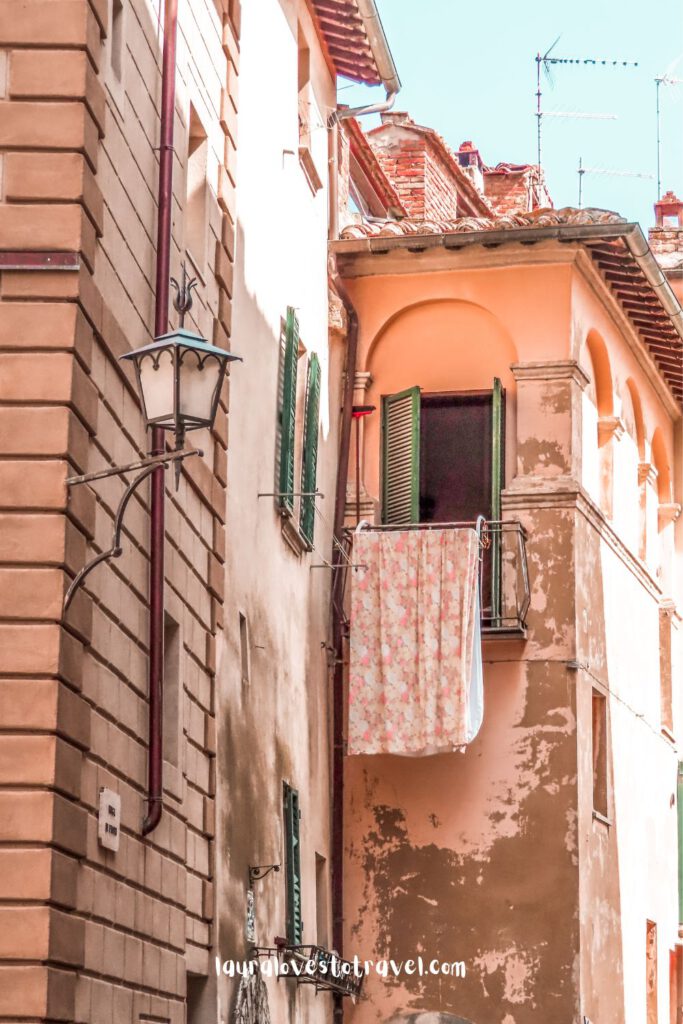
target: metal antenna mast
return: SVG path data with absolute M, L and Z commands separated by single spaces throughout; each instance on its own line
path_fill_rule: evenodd
M 536 110 L 537 126 L 537 160 L 540 171 L 542 164 L 542 121 L 544 117 L 551 116 L 590 119 L 616 119 L 616 115 L 595 114 L 574 112 L 570 113 L 561 113 L 543 112 L 542 107 L 541 67 L 552 83 L 550 72 L 552 66 L 559 65 L 600 66 L 607 67 L 637 67 L 639 62 L 621 59 L 597 57 L 582 58 L 552 57 L 552 52 L 560 37 L 558 37 L 549 49 L 542 55 L 538 53 L 535 58 L 537 66 Z
M 653 179 L 653 173 L 595 167 L 584 167 L 580 156 L 577 171 L 579 180 L 578 197 L 578 207 L 582 209 L 583 191 L 583 175 L 590 174 L 610 176 L 639 178 L 644 179 Z
M 656 121 L 657 143 L 657 200 L 661 199 L 661 121 L 660 98 L 660 85 L 671 85 L 675 86 L 683 84 L 683 79 L 670 76 L 668 73 L 655 77 L 656 91 Z

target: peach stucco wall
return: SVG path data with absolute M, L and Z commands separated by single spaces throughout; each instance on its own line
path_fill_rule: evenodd
M 506 468 L 504 516 L 522 520 L 527 530 L 532 597 L 527 641 L 484 641 L 486 717 L 480 734 L 466 752 L 414 761 L 393 756 L 347 758 L 345 954 L 406 959 L 417 955 L 467 963 L 466 979 L 369 977 L 363 1000 L 347 1014 L 352 1024 L 372 1024 L 415 1010 L 446 1011 L 472 1021 L 530 1024 L 540 1019 L 640 1024 L 645 1009 L 645 921 L 658 923 L 660 1024 L 669 1021 L 668 952 L 677 940 L 676 755 L 674 744 L 662 731 L 659 646 L 661 605 L 672 595 L 673 543 L 663 545 L 657 522 L 663 499 L 653 474 L 642 484 L 657 430 L 660 461 L 673 468 L 678 412 L 650 360 L 578 249 L 546 247 L 542 255 L 481 256 L 403 257 L 363 257 L 345 266 L 360 325 L 357 396 L 380 407 L 381 396 L 417 384 L 426 392 L 489 388 L 495 374 L 506 387 Z M 593 816 L 590 700 L 593 687 L 608 698 L 609 821 Z M 380 416 L 363 422 L 364 516 L 379 497 Z M 678 698 L 674 697 L 673 732 L 681 726 Z M 681 501 L 674 481 L 669 502 Z M 647 525 L 647 554 L 639 548 Z

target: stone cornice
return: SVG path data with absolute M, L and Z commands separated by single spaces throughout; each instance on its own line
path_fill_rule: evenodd
M 526 510 L 532 512 L 543 509 L 555 509 L 559 511 L 574 510 L 581 514 L 648 592 L 658 602 L 662 600 L 661 587 L 644 563 L 632 553 L 617 534 L 600 509 L 576 480 L 565 476 L 552 479 L 546 479 L 541 482 L 531 478 L 516 478 L 511 487 L 505 490 L 502 495 L 503 513 Z
M 516 381 L 531 380 L 557 380 L 570 379 L 577 383 L 583 391 L 590 382 L 590 378 L 576 360 L 554 360 L 552 361 L 533 361 L 512 364 L 510 368 Z

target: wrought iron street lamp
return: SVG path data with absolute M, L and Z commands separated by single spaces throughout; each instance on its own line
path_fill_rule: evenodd
M 116 475 L 139 471 L 127 485 L 114 518 L 114 528 L 110 548 L 97 555 L 81 569 L 72 582 L 65 597 L 64 608 L 65 613 L 75 593 L 92 570 L 105 560 L 120 557 L 123 516 L 133 494 L 140 484 L 158 468 L 174 464 L 176 473 L 176 489 L 180 478 L 180 464 L 186 457 L 204 454 L 197 449 L 183 450 L 186 431 L 213 427 L 228 364 L 241 358 L 211 344 L 198 334 L 184 328 L 184 318 L 192 304 L 192 290 L 196 285 L 196 279 L 188 279 L 184 265 L 181 284 L 171 279 L 176 289 L 174 305 L 180 316 L 180 327 L 155 339 L 152 343 L 125 354 L 121 358 L 133 362 L 146 427 L 173 431 L 175 436 L 175 452 L 156 454 L 125 466 L 118 466 L 68 479 L 66 484 L 73 486 Z
M 228 363 L 241 358 L 210 344 L 199 335 L 182 327 L 156 339 L 153 343 L 126 354 L 120 358 L 133 361 L 145 419 L 149 427 L 157 427 L 175 432 L 176 450 L 182 449 L 186 431 L 211 427 L 214 423 L 222 385 Z

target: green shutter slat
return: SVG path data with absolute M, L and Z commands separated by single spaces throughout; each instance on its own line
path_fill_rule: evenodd
M 302 464 L 301 491 L 305 496 L 301 498 L 300 528 L 301 535 L 309 546 L 313 546 L 315 515 L 315 498 L 312 493 L 316 491 L 317 458 L 319 434 L 319 422 L 321 379 L 321 370 L 317 355 L 312 354 L 309 363 L 308 372 L 305 413 Z
M 287 307 L 285 351 L 283 371 L 283 390 L 280 429 L 280 445 L 279 502 L 281 510 L 291 515 L 294 508 L 295 429 L 297 377 L 299 338 L 299 324 L 293 307 Z
M 382 405 L 382 521 L 387 524 L 406 524 L 417 522 L 419 518 L 419 464 L 420 442 L 420 387 L 413 387 L 397 394 L 383 397 Z
M 285 827 L 285 856 L 287 913 L 286 928 L 288 942 L 292 945 L 301 945 L 303 941 L 302 901 L 300 857 L 300 821 L 298 792 L 285 783 L 283 790 L 283 804 Z
M 502 513 L 501 496 L 504 480 L 504 392 L 500 378 L 493 378 L 492 407 L 491 492 L 491 519 L 499 522 Z M 502 535 L 498 528 L 492 532 L 491 555 L 491 582 L 492 616 L 494 624 L 499 624 L 502 615 L 501 602 Z

